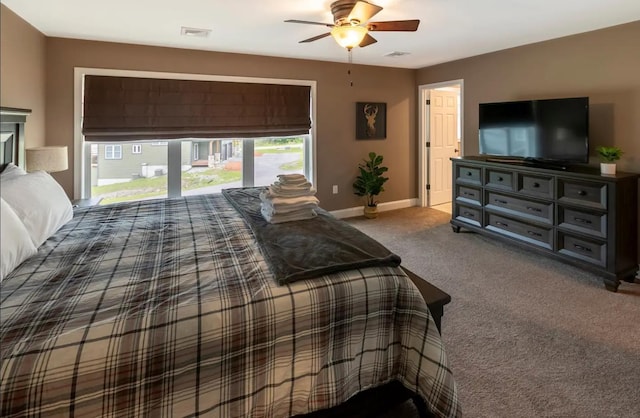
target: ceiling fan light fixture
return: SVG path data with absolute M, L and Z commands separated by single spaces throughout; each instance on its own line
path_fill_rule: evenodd
M 356 46 L 357 46 L 362 42 L 368 31 L 366 27 L 355 25 L 345 25 L 341 26 L 336 26 L 332 28 L 331 33 L 332 36 L 339 45 L 347 49 L 351 49 Z

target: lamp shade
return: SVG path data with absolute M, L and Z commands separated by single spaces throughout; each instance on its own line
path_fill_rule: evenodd
M 345 48 L 350 49 L 360 44 L 368 32 L 367 28 L 361 26 L 355 25 L 345 25 L 343 26 L 334 26 L 331 31 L 332 36 L 336 41 L 339 45 Z
M 26 159 L 27 171 L 31 172 L 36 171 L 56 172 L 63 171 L 68 169 L 68 146 L 47 146 L 45 147 L 38 147 L 26 149 Z

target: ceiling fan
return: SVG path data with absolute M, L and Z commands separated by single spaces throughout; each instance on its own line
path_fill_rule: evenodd
M 337 0 L 331 4 L 330 8 L 334 18 L 334 24 L 299 20 L 285 20 L 285 22 L 307 24 L 320 25 L 331 28 L 332 31 L 303 40 L 299 43 L 306 43 L 315 41 L 331 35 L 339 45 L 350 50 L 356 46 L 365 47 L 378 41 L 367 32 L 382 31 L 416 31 L 420 22 L 416 19 L 412 20 L 368 22 L 371 18 L 381 11 L 384 8 L 362 0 Z

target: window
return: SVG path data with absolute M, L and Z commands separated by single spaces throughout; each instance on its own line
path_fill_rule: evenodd
M 196 142 L 195 141 L 193 148 L 193 156 L 192 158 L 194 161 L 199 160 L 199 148 L 200 148 L 198 143 Z
M 142 144 L 90 143 L 90 149 L 97 147 L 98 153 L 95 164 L 92 164 L 90 175 L 90 194 L 85 194 L 91 197 L 102 199 L 100 203 L 104 204 L 153 198 L 168 197 L 168 156 L 167 147 L 154 147 L 145 149 L 145 153 L 134 153 L 137 147 L 141 152 Z M 133 153 L 122 155 L 121 150 L 123 146 L 128 150 L 130 146 Z M 114 153 L 118 155 L 118 158 L 113 158 Z
M 157 141 L 142 154 L 142 144 L 85 143 L 85 151 L 91 155 L 90 190 L 85 196 L 102 198 L 101 204 L 152 198 L 172 197 L 208 193 L 219 193 L 223 188 L 238 187 L 265 186 L 275 182 L 278 174 L 300 173 L 312 180 L 309 158 L 311 145 L 310 135 L 299 137 L 285 137 L 242 139 L 199 139 L 189 138 L 181 140 Z M 122 155 L 122 147 L 131 145 L 132 155 Z
M 254 140 L 254 173 L 253 180 L 254 186 L 268 186 L 276 180 L 278 174 L 305 174 L 305 149 L 304 138 L 300 137 L 289 137 L 287 138 L 266 138 Z
M 122 145 L 105 145 L 104 151 L 105 159 L 107 160 L 122 159 Z
M 309 166 L 304 162 L 308 160 L 310 144 L 309 136 L 301 137 L 242 139 L 189 139 L 166 141 L 164 146 L 158 145 L 146 150 L 142 158 L 125 158 L 115 161 L 111 158 L 106 158 L 106 150 L 122 146 L 117 144 L 97 144 L 98 148 L 105 148 L 105 158 L 98 160 L 91 170 L 91 197 L 102 197 L 101 204 L 155 198 L 211 193 L 218 193 L 224 188 L 238 187 L 265 186 L 275 182 L 278 174 L 301 173 L 311 179 Z M 97 145 L 87 143 L 92 150 Z M 141 145 L 131 144 L 132 148 Z
M 165 136 L 155 137 L 152 131 L 142 135 L 123 135 L 121 131 L 112 136 L 108 130 L 92 130 L 85 124 L 87 120 L 86 107 L 86 76 L 135 77 L 146 79 L 204 80 L 213 82 L 289 86 L 293 85 L 308 86 L 307 95 L 309 110 L 305 118 L 312 119 L 315 114 L 315 81 L 240 78 L 215 75 L 195 78 L 190 74 L 184 74 L 76 68 L 74 73 L 75 85 L 75 101 L 79 110 L 75 115 L 76 148 L 82 156 L 81 165 L 75 169 L 74 195 L 84 198 L 96 197 L 109 193 L 120 200 L 134 200 L 163 196 L 172 197 L 206 192 L 208 187 L 246 187 L 269 184 L 277 179 L 273 172 L 301 172 L 314 182 L 315 166 L 313 135 L 315 129 L 312 123 L 308 134 L 273 131 L 273 138 L 247 138 L 246 132 L 223 133 L 239 137 L 220 138 L 214 131 L 209 139 L 199 131 L 194 133 L 195 138 L 185 131 L 184 136 Z M 121 199 L 122 192 L 116 190 L 117 183 L 134 182 L 136 192 L 132 194 L 129 186 L 126 199 Z M 272 141 L 287 139 L 277 135 L 298 136 L 293 143 L 283 146 Z M 145 182 L 150 183 L 143 188 L 136 185 Z M 193 181 L 196 173 L 203 178 Z M 136 196 L 139 191 L 144 191 L 145 196 Z M 259 135 L 263 137 L 270 134 L 266 131 Z M 102 203 L 110 203 L 104 197 Z

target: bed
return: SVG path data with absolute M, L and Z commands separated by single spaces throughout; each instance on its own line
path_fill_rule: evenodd
M 280 267 L 274 267 L 271 250 L 264 247 L 256 226 L 228 195 L 212 194 L 73 209 L 73 216 L 37 246 L 37 250 L 6 275 L 0 284 L 1 416 L 171 416 L 268 417 L 318 416 L 355 400 L 380 388 L 401 387 L 423 407 L 423 416 L 452 417 L 461 415 L 455 384 L 437 328 L 420 293 L 397 264 L 399 260 L 386 254 L 382 263 L 368 261 L 360 267 L 342 259 L 329 270 L 316 271 L 289 261 L 288 280 L 283 284 Z M 348 235 L 365 235 L 320 209 L 319 218 Z M 298 245 L 312 253 L 314 236 Z

